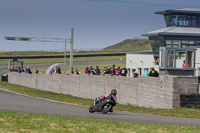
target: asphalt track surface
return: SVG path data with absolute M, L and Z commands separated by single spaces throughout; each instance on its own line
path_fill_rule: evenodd
M 175 125 L 190 126 L 200 126 L 200 119 L 185 118 L 173 117 L 162 116 L 150 115 L 131 113 L 116 111 L 112 113 L 105 114 L 97 113 L 89 113 L 88 108 L 88 107 L 81 106 L 70 104 L 58 102 L 46 99 L 38 98 L 24 95 L 5 90 L 0 88 L 0 110 L 7 110 L 11 111 L 28 113 L 41 114 L 47 114 L 60 115 L 76 117 L 88 118 L 92 119 L 111 120 L 116 121 L 135 122 L 153 124 Z
M 107 62 L 103 61 L 105 62 L 87 62 L 73 63 L 74 66 L 83 65 L 89 65 L 87 66 L 102 64 L 118 64 L 127 62 L 125 61 L 105 61 Z M 29 66 L 31 69 L 33 73 L 34 71 L 34 69 L 37 68 L 42 68 L 49 67 L 53 64 L 34 64 L 30 65 L 24 65 L 24 67 Z M 8 66 L 0 66 L 0 76 L 3 75 L 3 74 L 8 72 Z M 69 63 L 66 63 L 66 65 L 69 65 Z M 116 67 L 118 67 L 117 65 Z

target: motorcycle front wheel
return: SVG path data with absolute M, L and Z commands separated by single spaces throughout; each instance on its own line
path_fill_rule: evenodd
M 90 114 L 91 113 L 94 113 L 94 103 L 89 109 Z
M 103 105 L 102 114 L 106 114 L 112 107 L 112 106 L 113 105 L 109 104 L 104 106 Z

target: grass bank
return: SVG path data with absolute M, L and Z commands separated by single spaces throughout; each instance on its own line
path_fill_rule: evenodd
M 125 61 L 126 60 L 126 56 L 98 56 L 96 57 L 74 57 L 73 60 L 75 62 L 97 62 L 114 61 L 120 61 L 120 58 Z M 60 63 L 64 63 L 64 58 L 42 58 L 40 59 L 18 59 L 18 61 L 23 61 L 24 66 L 25 65 L 34 64 L 51 64 Z M 0 64 L 0 66 L 8 66 L 8 64 L 9 60 L 12 60 L 10 59 L 1 59 Z M 66 63 L 69 63 L 70 61 L 70 59 L 68 58 L 66 58 Z
M 110 132 L 117 133 L 131 133 L 129 132 L 136 133 L 134 132 L 140 133 L 147 132 L 145 133 L 154 132 L 174 132 L 178 133 L 179 131 L 180 133 L 187 132 L 185 133 L 192 132 L 198 132 L 200 131 L 200 127 L 183 126 L 165 125 L 157 125 L 138 123 L 132 123 L 122 122 L 112 121 L 100 120 L 88 119 L 71 117 L 54 115 L 29 114 L 21 113 L 6 111 L 1 111 L 0 109 L 0 132 L 2 133 L 13 132 L 19 133 L 17 132 L 32 132 L 36 133 L 41 132 L 45 133 L 66 132 L 84 132 L 93 133 L 97 132 L 108 133 L 106 132 L 112 133 Z
M 93 100 L 91 99 L 85 99 L 76 97 L 69 95 L 59 94 L 51 92 L 38 90 L 17 85 L 10 84 L 5 82 L 0 82 L 0 88 L 2 88 L 13 91 L 28 95 L 32 96 L 45 98 L 53 100 L 67 103 L 71 103 L 86 106 L 90 106 L 93 102 Z M 185 117 L 190 118 L 196 118 L 200 119 L 200 111 L 199 109 L 191 108 L 185 108 L 167 109 L 157 109 L 147 108 L 137 107 L 130 105 L 125 105 L 117 104 L 117 106 L 113 109 L 116 110 L 128 112 L 145 114 L 149 114 L 167 116 Z

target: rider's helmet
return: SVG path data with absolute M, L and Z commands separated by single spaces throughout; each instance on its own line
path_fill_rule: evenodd
M 112 88 L 111 93 L 112 95 L 116 96 L 117 92 L 117 90 L 113 89 Z

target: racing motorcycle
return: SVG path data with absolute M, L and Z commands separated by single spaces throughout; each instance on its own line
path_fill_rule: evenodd
M 89 112 L 91 113 L 98 112 L 102 112 L 100 113 L 105 114 L 109 112 L 110 110 L 110 113 L 112 109 L 116 104 L 116 102 L 112 96 L 107 97 L 109 98 L 105 98 L 102 100 L 99 99 L 97 104 L 97 97 L 94 101 L 94 104 L 89 108 Z

